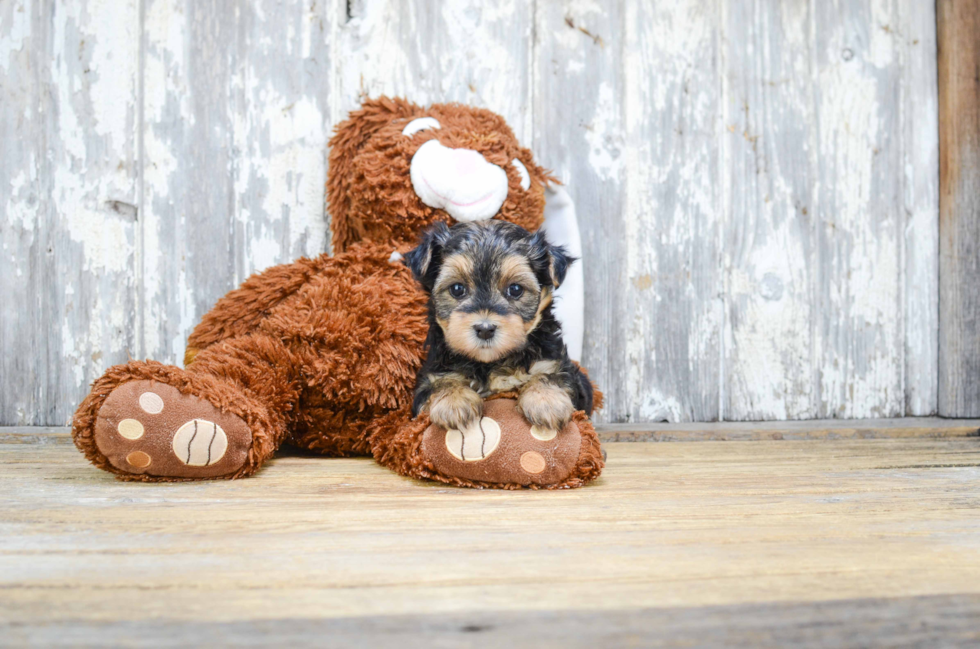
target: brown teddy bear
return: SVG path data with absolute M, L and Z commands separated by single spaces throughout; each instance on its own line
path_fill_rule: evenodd
M 543 222 L 546 184 L 553 180 L 518 142 L 502 118 L 490 111 L 454 104 L 437 104 L 425 109 L 400 99 L 369 100 L 338 127 L 331 141 L 327 190 L 335 255 L 301 260 L 257 273 L 218 302 L 190 335 L 184 369 L 150 361 L 114 366 L 96 381 L 72 421 L 74 442 L 92 463 L 127 480 L 164 481 L 245 477 L 253 473 L 285 443 L 327 456 L 372 455 L 379 463 L 403 475 L 474 487 L 579 487 L 598 476 L 604 464 L 595 430 L 581 411 L 563 431 L 543 435 L 532 430 L 516 410 L 513 397 L 487 401 L 479 439 L 431 426 L 424 414 L 413 420 L 410 411 L 416 374 L 422 364 L 427 327 L 425 294 L 401 259 L 431 223 L 499 218 L 535 231 Z

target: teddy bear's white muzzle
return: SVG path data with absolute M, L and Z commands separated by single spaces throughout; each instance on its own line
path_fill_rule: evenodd
M 415 192 L 426 205 L 439 209 L 443 209 L 458 221 L 467 222 L 492 218 L 499 210 L 508 194 L 508 179 L 503 169 L 487 161 L 479 152 L 468 149 L 452 149 L 444 146 L 437 140 L 433 139 L 422 145 L 413 156 L 410 169 L 411 178 Z

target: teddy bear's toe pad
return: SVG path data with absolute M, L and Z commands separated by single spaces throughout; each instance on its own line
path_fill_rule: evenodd
M 446 446 L 449 453 L 459 460 L 470 462 L 483 460 L 493 453 L 499 444 L 501 436 L 501 428 L 495 420 L 489 417 L 483 417 L 480 421 L 474 422 L 470 427 L 460 430 L 450 430 L 446 432 L 445 437 Z
M 467 431 L 447 431 L 433 424 L 423 434 L 421 450 L 440 474 L 465 480 L 484 483 L 531 485 L 551 485 L 559 483 L 570 475 L 577 463 L 582 442 L 580 430 L 574 420 L 558 433 L 533 429 L 516 409 L 516 401 L 512 399 L 494 399 L 484 403 L 484 416 L 480 424 Z
M 192 395 L 186 395 L 166 384 L 145 380 L 128 382 L 116 388 L 106 399 L 98 413 L 95 430 L 95 441 L 99 450 L 115 468 L 127 473 L 180 478 L 210 478 L 233 474 L 245 464 L 252 437 L 247 425 L 237 416 L 222 412 L 203 399 Z

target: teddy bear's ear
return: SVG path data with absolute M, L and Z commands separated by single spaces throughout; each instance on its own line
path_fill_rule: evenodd
M 404 255 L 404 262 L 411 270 L 416 280 L 420 282 L 427 293 L 432 291 L 441 263 L 442 248 L 451 236 L 450 228 L 444 222 L 437 222 L 425 232 L 418 246 Z
M 350 196 L 353 180 L 353 162 L 356 155 L 372 136 L 395 119 L 418 115 L 422 109 L 415 104 L 400 98 L 382 97 L 365 100 L 359 109 L 351 112 L 346 120 L 336 126 L 335 132 L 328 145 L 330 149 L 328 164 L 327 197 L 333 236 L 332 242 L 335 253 L 343 251 L 360 237 L 350 223 Z

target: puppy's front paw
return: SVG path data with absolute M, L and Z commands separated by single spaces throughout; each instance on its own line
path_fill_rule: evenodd
M 483 401 L 477 393 L 468 387 L 455 386 L 434 393 L 430 399 L 428 409 L 431 421 L 447 430 L 463 430 L 482 417 L 482 411 Z
M 517 409 L 531 425 L 549 430 L 560 431 L 567 425 L 574 413 L 574 407 L 568 394 L 562 389 L 555 385 L 539 381 L 528 384 L 519 396 Z

